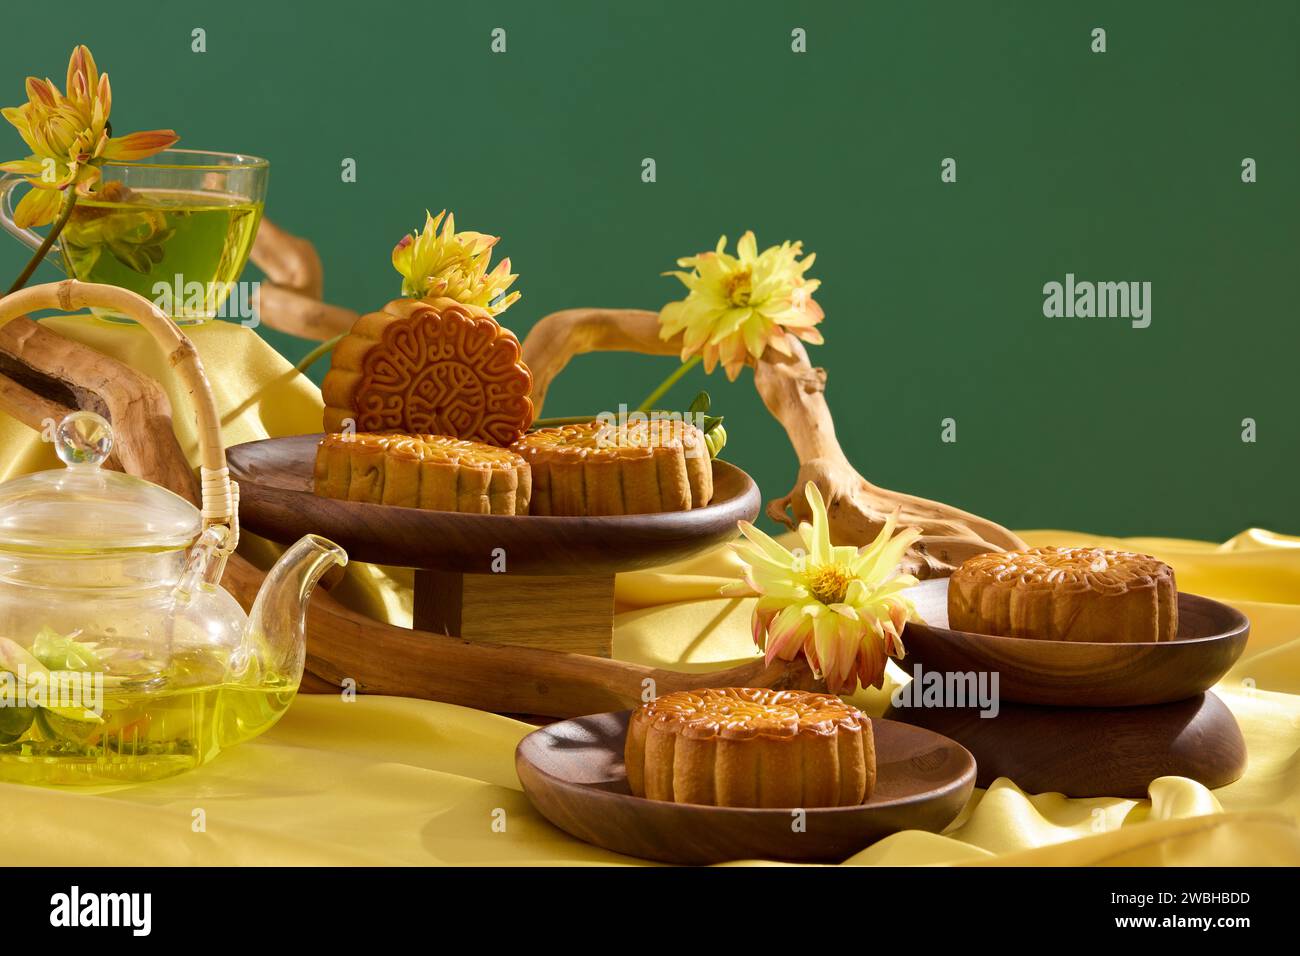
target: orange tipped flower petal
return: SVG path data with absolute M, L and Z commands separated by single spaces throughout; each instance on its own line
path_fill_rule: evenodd
M 103 153 L 105 159 L 128 161 L 147 158 L 175 144 L 179 138 L 174 130 L 168 129 L 135 132 L 126 136 L 109 139 Z
M 66 86 L 70 98 L 75 94 L 86 96 L 98 86 L 98 71 L 93 56 L 87 46 L 83 44 L 74 49 L 70 57 L 66 80 Z
M 111 86 L 107 72 L 101 75 L 98 87 L 96 107 L 101 111 L 103 120 L 106 121 L 111 111 L 112 99 Z
M 41 106 L 52 110 L 56 108 L 61 97 L 56 87 L 48 80 L 43 80 L 34 76 L 27 78 L 25 86 L 28 97 L 32 104 Z
M 44 169 L 43 165 L 34 158 L 24 160 L 17 160 L 0 163 L 0 171 L 15 173 L 25 176 L 40 176 Z

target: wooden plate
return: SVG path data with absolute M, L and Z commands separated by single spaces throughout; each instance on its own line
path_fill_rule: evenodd
M 977 760 L 977 786 L 988 787 L 999 777 L 1008 777 L 1029 794 L 1056 792 L 1075 798 L 1108 796 L 1148 799 L 1150 782 L 1162 776 L 1178 776 L 1193 779 L 1210 789 L 1226 786 L 1243 775 L 1247 762 L 1246 742 L 1232 714 L 1217 696 L 1209 692 L 1161 705 L 1114 708 L 1043 707 L 1002 701 L 995 717 L 985 717 L 975 708 L 892 707 L 888 716 L 952 737 L 966 747 Z
M 1165 703 L 1191 698 L 1209 689 L 1223 677 L 1243 652 L 1249 633 L 1249 621 L 1240 611 L 1211 599 L 1180 592 L 1178 596 L 1178 634 L 1173 642 L 1111 643 L 1044 641 L 977 634 L 947 629 L 947 579 L 927 580 L 907 592 L 926 624 L 908 623 L 903 636 L 907 654 L 901 666 L 911 674 L 913 663 L 935 672 L 998 672 L 1000 698 L 1011 702 L 1076 707 L 1124 707 Z
M 956 817 L 972 793 L 976 773 L 975 760 L 964 747 L 930 730 L 888 720 L 872 719 L 879 774 L 871 800 L 857 807 L 806 809 L 803 833 L 795 830 L 793 810 L 724 808 L 663 802 L 635 797 L 629 791 L 622 759 L 630 710 L 578 718 L 549 725 L 526 736 L 516 750 L 516 769 L 526 795 L 549 821 L 579 839 L 627 855 L 680 864 L 708 864 L 741 859 L 771 859 L 806 862 L 839 862 L 886 835 L 905 829 L 939 831 Z
M 232 476 L 240 483 L 240 522 L 252 532 L 280 542 L 292 541 L 311 531 L 339 543 L 354 561 L 470 573 L 490 573 L 495 549 L 505 549 L 510 573 L 548 575 L 625 571 L 661 565 L 695 554 L 735 537 L 737 520 L 754 520 L 760 505 L 760 492 L 751 477 L 727 462 L 713 461 L 715 496 L 708 506 L 690 511 L 630 516 L 594 517 L 497 516 L 450 513 L 321 498 L 312 492 L 315 451 L 320 434 L 266 440 L 234 446 L 226 452 Z

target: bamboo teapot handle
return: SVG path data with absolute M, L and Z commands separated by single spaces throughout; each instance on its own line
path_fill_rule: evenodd
M 33 311 L 49 309 L 71 312 L 91 307 L 111 309 L 131 318 L 147 329 L 167 355 L 169 364 L 176 369 L 187 390 L 196 414 L 200 463 L 203 527 L 224 526 L 228 531 L 222 554 L 232 553 L 238 542 L 238 485 L 229 477 L 220 430 L 220 419 L 213 393 L 194 344 L 173 320 L 142 296 L 117 286 L 68 280 L 28 287 L 0 297 L 0 328 L 12 319 Z

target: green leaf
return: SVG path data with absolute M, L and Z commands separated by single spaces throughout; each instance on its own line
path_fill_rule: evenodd
M 720 418 L 716 427 L 705 433 L 705 443 L 710 453 L 711 459 L 716 459 L 726 444 L 727 440 L 726 430 L 722 427 Z
M 74 709 L 60 708 L 56 711 L 48 708 L 41 708 L 36 715 L 36 724 L 47 741 L 62 740 L 78 744 L 85 744 L 99 733 L 103 720 L 95 715 L 89 718 L 81 717 Z
M 37 708 L 25 707 L 0 707 L 0 745 L 13 743 L 20 739 L 32 724 Z
M 109 241 L 108 246 L 109 250 L 118 261 L 128 268 L 142 275 L 148 275 L 152 270 L 152 263 L 147 255 L 138 246 L 134 246 L 118 241 Z
M 32 644 L 32 654 L 49 670 L 102 671 L 105 667 L 95 651 L 95 645 L 76 641 L 71 637 L 62 635 L 46 625 L 35 637 Z

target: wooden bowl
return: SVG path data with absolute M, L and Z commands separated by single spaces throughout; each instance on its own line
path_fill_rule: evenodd
M 616 572 L 657 566 L 696 554 L 735 537 L 737 520 L 754 520 L 760 507 L 760 492 L 752 479 L 734 464 L 713 461 L 714 497 L 708 506 L 688 511 L 628 516 L 590 517 L 512 516 L 451 513 L 322 498 L 312 492 L 315 451 L 321 434 L 263 440 L 235 446 L 226 451 L 232 476 L 240 483 L 240 520 L 250 531 L 276 541 L 293 541 L 310 530 L 342 545 L 352 559 L 371 563 L 469 573 L 490 573 L 495 549 L 505 549 L 511 574 L 555 575 Z
M 580 840 L 631 856 L 678 864 L 709 864 L 742 859 L 772 859 L 805 862 L 839 862 L 886 835 L 905 829 L 940 830 L 957 817 L 972 792 L 976 773 L 975 760 L 964 747 L 932 731 L 888 720 L 873 719 L 878 772 L 876 790 L 867 802 L 859 806 L 804 810 L 804 830 L 794 828 L 794 810 L 725 808 L 658 801 L 632 796 L 622 760 L 630 710 L 578 718 L 545 726 L 523 738 L 516 751 L 516 770 L 525 792 L 543 817 Z
M 1000 698 L 1011 702 L 1072 707 L 1125 707 L 1173 702 L 1201 694 L 1223 677 L 1243 652 L 1249 633 L 1249 620 L 1238 610 L 1202 596 L 1178 593 L 1178 634 L 1173 642 L 1111 643 L 1052 641 L 986 635 L 947 629 L 947 579 L 932 579 L 908 591 L 925 623 L 908 623 L 902 636 L 908 654 L 901 666 L 909 673 L 916 662 L 925 670 L 939 672 L 998 672 Z

